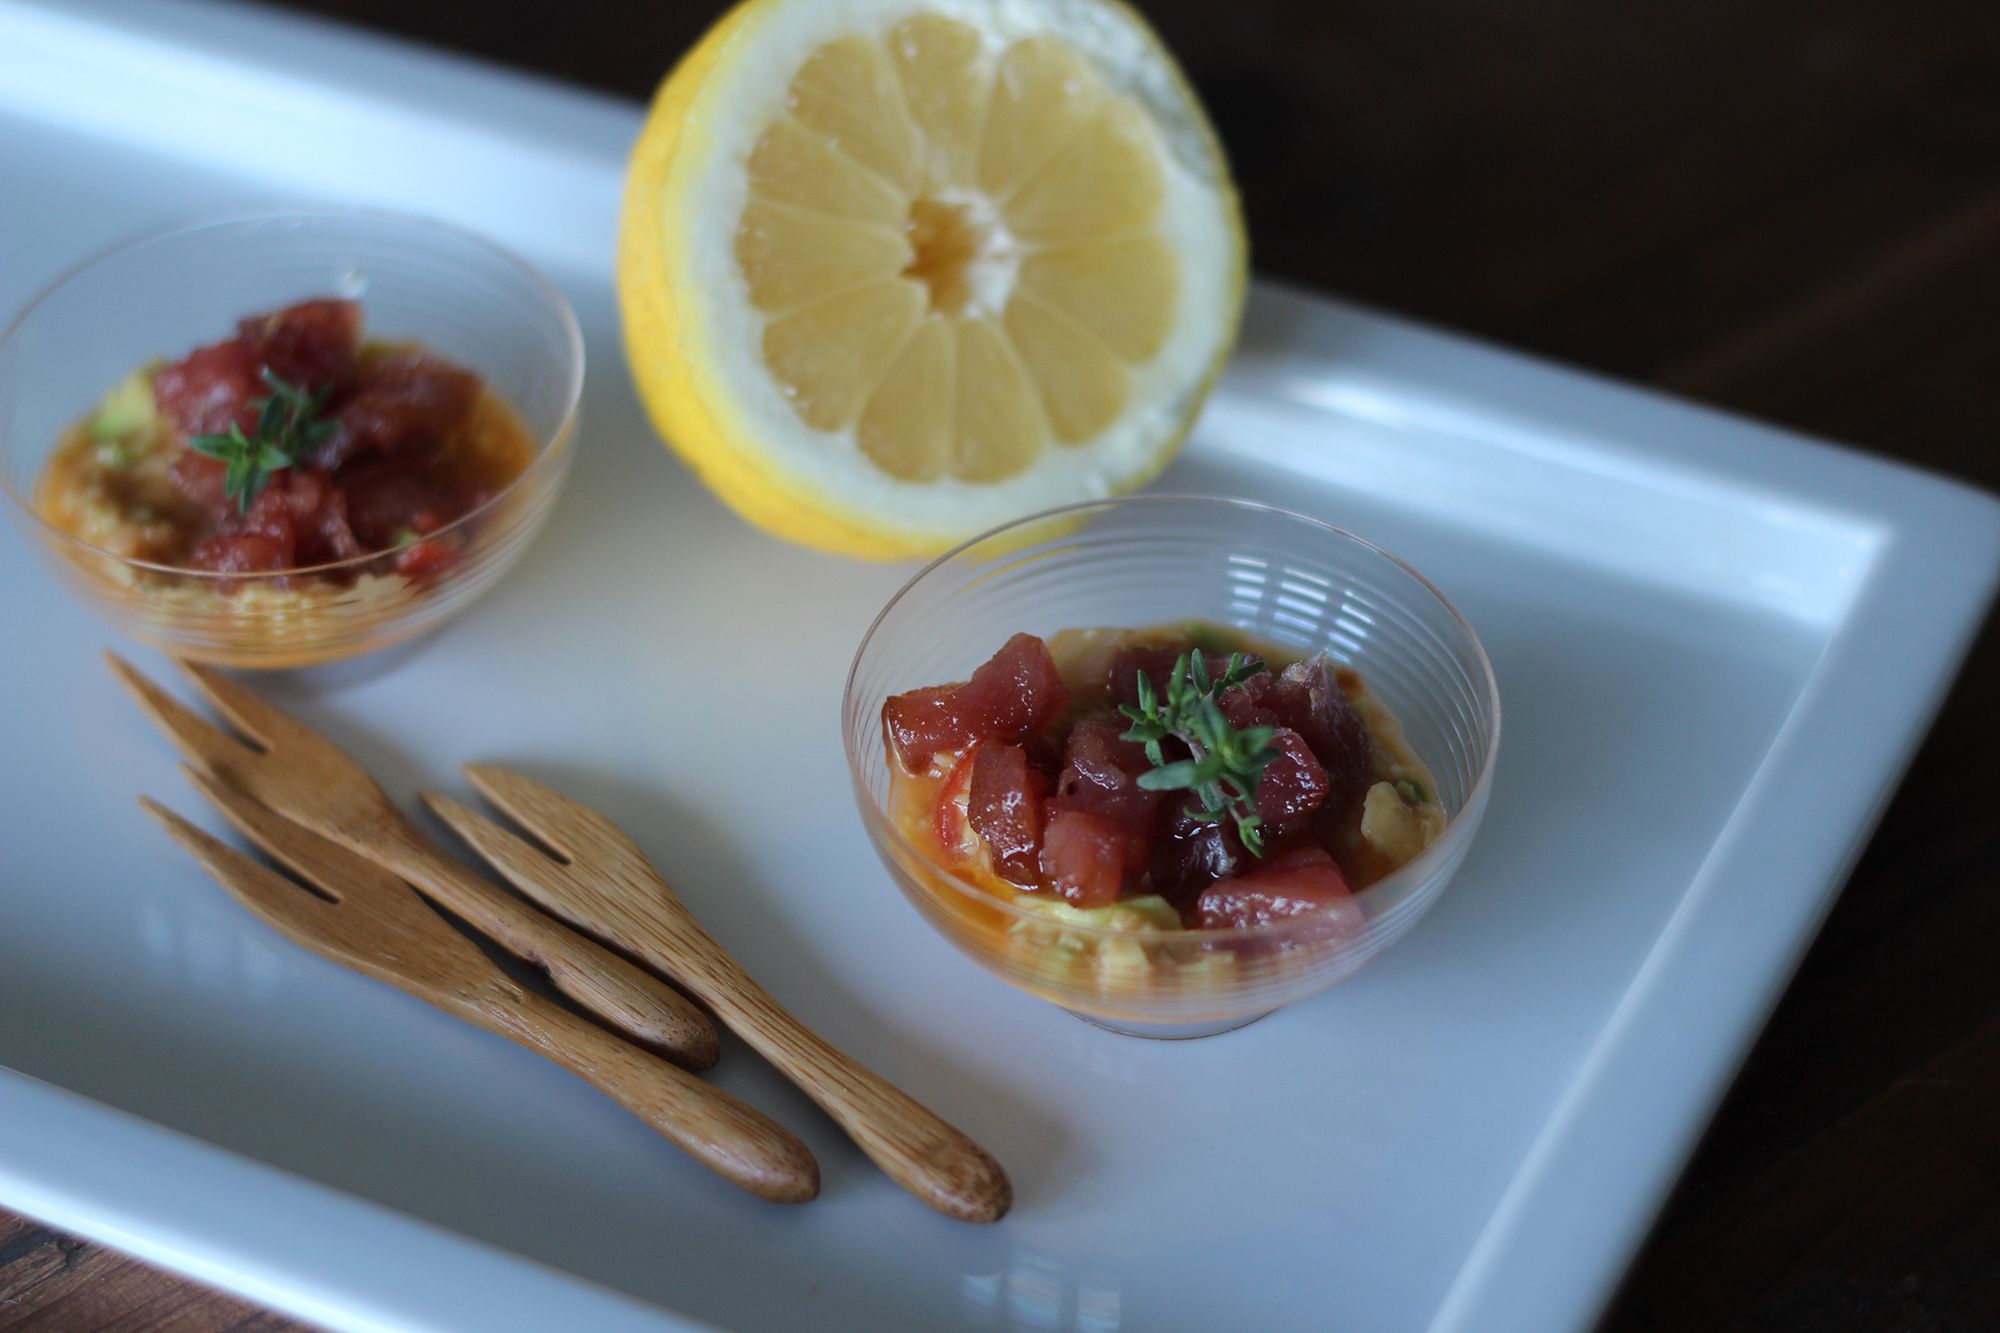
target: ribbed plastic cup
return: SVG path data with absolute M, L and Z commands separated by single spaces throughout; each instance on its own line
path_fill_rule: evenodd
M 1135 1035 L 1184 1038 L 1230 1030 L 1351 976 L 1409 930 L 1442 893 L 1460 867 L 1483 815 L 1499 739 L 1500 705 L 1491 666 L 1471 627 L 1436 587 L 1404 562 L 1352 533 L 1306 516 L 1242 500 L 1142 495 L 1063 508 L 1000 527 L 945 555 L 912 579 L 883 610 L 860 644 L 842 702 L 845 743 L 860 815 L 895 884 L 939 932 L 998 977 L 1101 1025 Z M 1362 922 L 1343 926 L 1315 916 L 1238 929 L 1136 932 L 1050 925 L 1047 918 L 957 876 L 905 836 L 888 812 L 890 770 L 881 717 L 886 698 L 909 689 L 965 679 L 1015 631 L 1047 635 L 1064 628 L 1143 627 L 1189 621 L 1233 626 L 1306 655 L 1322 651 L 1360 673 L 1432 773 L 1448 820 L 1443 836 L 1407 865 L 1356 895 Z
M 420 218 L 356 211 L 248 216 L 190 225 L 124 245 L 72 271 L 35 298 L 0 335 L 0 443 L 8 505 L 45 564 L 64 585 L 119 630 L 171 653 L 226 665 L 272 667 L 310 665 L 379 650 L 437 626 L 492 586 L 543 526 L 570 464 L 583 376 L 583 341 L 562 294 L 527 263 L 469 232 Z M 394 574 L 394 552 L 301 569 L 224 575 L 139 561 L 85 542 L 45 521 L 32 504 L 37 478 L 64 431 L 136 369 L 231 335 L 238 319 L 326 296 L 361 299 L 368 337 L 412 341 L 479 374 L 518 414 L 538 449 L 528 468 L 496 497 L 431 535 L 459 547 L 451 566 L 415 584 Z

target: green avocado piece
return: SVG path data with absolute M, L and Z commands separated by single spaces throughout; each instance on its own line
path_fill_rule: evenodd
M 150 371 L 139 371 L 124 380 L 103 399 L 89 427 L 90 437 L 97 442 L 130 440 L 148 431 L 155 421 L 157 413 Z

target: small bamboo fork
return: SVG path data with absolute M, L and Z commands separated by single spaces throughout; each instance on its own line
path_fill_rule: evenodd
M 942 1213 L 964 1220 L 990 1222 L 1003 1216 L 1011 1204 L 1012 1188 L 1001 1166 L 971 1139 L 806 1028 L 747 974 L 696 921 L 632 840 L 604 816 L 516 773 L 490 765 L 466 764 L 463 769 L 475 789 L 557 854 L 554 858 L 456 801 L 427 792 L 421 799 L 530 899 L 583 930 L 619 942 L 647 964 L 679 982 L 820 1105 L 897 1184 Z
M 806 1202 L 818 1194 L 818 1165 L 807 1148 L 777 1123 L 747 1105 L 518 985 L 397 878 L 189 767 L 189 779 L 245 836 L 321 893 L 300 886 L 224 845 L 147 797 L 140 802 L 244 906 L 296 943 L 548 1058 L 604 1091 L 703 1164 L 756 1196 L 779 1202 Z
M 137 700 L 195 767 L 279 814 L 412 883 L 516 955 L 543 969 L 559 990 L 618 1030 L 694 1069 L 711 1067 L 719 1052 L 718 1036 L 708 1017 L 673 988 L 600 944 L 535 910 L 438 851 L 352 758 L 322 736 L 212 669 L 184 661 L 178 664 L 208 701 L 252 743 L 245 743 L 203 720 L 122 659 L 107 652 L 107 660 Z

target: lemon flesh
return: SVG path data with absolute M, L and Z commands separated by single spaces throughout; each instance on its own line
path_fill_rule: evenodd
M 750 0 L 726 17 L 664 83 L 629 173 L 618 277 L 629 359 L 660 432 L 742 513 L 781 536 L 850 554 L 889 556 L 929 553 L 1022 512 L 1128 489 L 1158 472 L 1181 442 L 1232 341 L 1242 302 L 1244 254 L 1234 195 L 1212 134 L 1170 60 L 1135 15 L 1105 0 L 941 0 L 920 10 L 888 0 Z

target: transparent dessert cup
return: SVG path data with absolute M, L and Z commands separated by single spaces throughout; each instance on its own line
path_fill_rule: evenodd
M 565 298 L 530 265 L 475 235 L 425 219 L 359 211 L 269 214 L 196 223 L 126 244 L 78 267 L 33 299 L 0 334 L 0 470 L 8 507 L 47 568 L 79 599 L 123 633 L 175 655 L 237 667 L 297 667 L 352 657 L 400 643 L 449 619 L 495 583 L 543 526 L 571 463 L 583 376 L 582 336 Z M 231 335 L 238 319 L 322 295 L 360 299 L 368 337 L 416 343 L 479 374 L 518 414 L 536 448 L 528 467 L 497 496 L 430 535 L 457 548 L 450 565 L 414 580 L 395 573 L 393 552 L 298 569 L 226 575 L 150 563 L 95 546 L 50 523 L 34 506 L 37 483 L 61 436 L 134 370 Z
M 1497 686 L 1478 637 L 1440 592 L 1408 565 L 1351 533 L 1305 516 L 1241 500 L 1144 495 L 1079 505 L 1027 518 L 974 539 L 926 567 L 889 602 L 863 639 L 847 682 L 842 721 L 853 786 L 864 823 L 895 884 L 935 929 L 999 978 L 1103 1026 L 1135 1035 L 1189 1038 L 1230 1030 L 1346 979 L 1408 931 L 1445 890 L 1466 855 L 1485 809 L 1501 727 Z M 960 681 L 1017 630 L 1047 635 L 1064 628 L 1141 627 L 1189 621 L 1233 626 L 1306 655 L 1323 650 L 1359 672 L 1433 774 L 1448 821 L 1442 835 L 1407 865 L 1356 895 L 1360 924 L 1306 916 L 1266 926 L 1212 931 L 1130 930 L 1050 923 L 1047 917 L 960 876 L 909 838 L 890 814 L 890 770 L 880 713 L 887 697 L 915 687 Z

